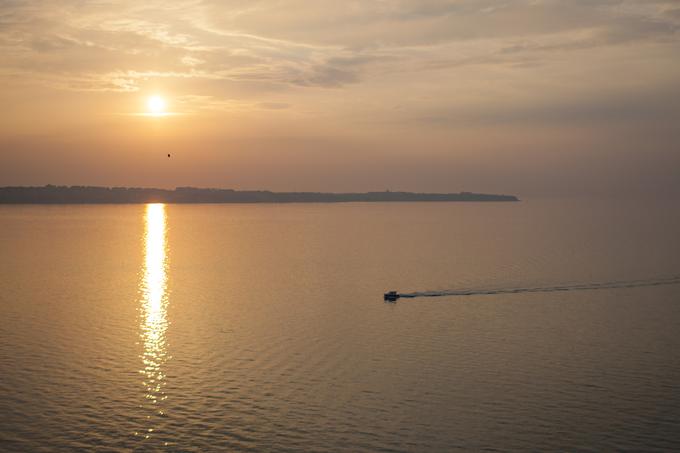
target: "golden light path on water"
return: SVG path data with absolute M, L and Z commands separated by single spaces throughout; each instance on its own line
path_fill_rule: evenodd
M 145 397 L 147 404 L 155 415 L 163 415 L 163 410 L 159 403 L 167 398 L 164 393 L 165 377 L 163 367 L 168 357 L 166 341 L 166 333 L 168 325 L 167 314 L 167 252 L 166 229 L 166 213 L 164 204 L 147 204 L 145 215 L 145 233 L 144 237 L 145 251 L 145 260 L 143 276 L 140 283 L 141 297 L 141 311 L 140 334 L 143 345 L 143 351 L 142 355 L 143 367 L 140 371 L 144 378 L 143 383 L 146 392 Z M 144 432 L 135 434 L 148 438 L 153 431 L 153 427 L 147 427 Z M 152 415 L 146 415 L 150 419 Z

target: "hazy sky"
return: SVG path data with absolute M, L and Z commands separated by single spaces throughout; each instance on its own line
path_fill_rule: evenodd
M 385 190 L 502 192 L 524 196 L 640 194 L 680 193 L 680 2 L 676 0 L 505 0 L 408 0 L 88 1 L 84 0 L 0 1 L 0 185 L 78 184 L 171 187 L 184 185 L 282 190 L 346 191 Z M 168 103 L 166 116 L 148 116 L 147 98 L 159 95 Z

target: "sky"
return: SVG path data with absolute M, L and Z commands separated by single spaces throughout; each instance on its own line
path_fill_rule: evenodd
M 0 186 L 45 184 L 162 187 L 190 186 L 287 191 L 343 191 L 402 190 L 425 192 L 467 191 L 514 194 L 523 197 L 640 197 L 680 196 L 680 3 L 676 0 L 344 0 L 166 0 L 160 1 L 0 0 Z M 165 104 L 162 114 L 154 115 L 147 104 L 151 96 L 159 96 Z

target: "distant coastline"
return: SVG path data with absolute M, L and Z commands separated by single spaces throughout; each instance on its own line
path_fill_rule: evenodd
M 394 191 L 355 193 L 287 192 L 253 191 L 184 187 L 179 187 L 173 190 L 149 188 L 102 187 L 90 186 L 60 186 L 49 185 L 37 187 L 16 186 L 12 187 L 0 187 L 0 204 L 100 204 L 159 203 L 325 203 L 352 202 L 505 202 L 520 201 L 516 196 L 466 192 L 454 193 L 419 193 Z

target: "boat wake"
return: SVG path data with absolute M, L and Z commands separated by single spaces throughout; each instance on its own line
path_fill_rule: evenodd
M 680 275 L 670 277 L 639 280 L 615 281 L 602 282 L 580 283 L 550 286 L 527 287 L 472 289 L 457 289 L 404 293 L 397 293 L 400 298 L 434 297 L 455 296 L 492 295 L 499 294 L 540 293 L 595 290 L 605 289 L 645 287 L 680 284 Z

